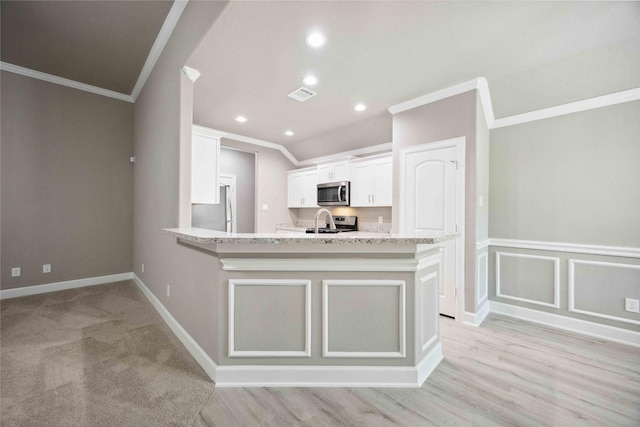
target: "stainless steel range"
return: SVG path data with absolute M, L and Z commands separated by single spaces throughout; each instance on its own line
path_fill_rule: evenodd
M 327 215 L 325 227 L 321 228 L 318 228 L 318 233 L 333 233 L 331 234 L 346 232 L 357 231 L 357 216 L 337 216 L 333 217 L 336 227 L 336 229 L 329 228 L 330 220 Z M 308 228 L 305 233 L 315 233 L 315 228 Z

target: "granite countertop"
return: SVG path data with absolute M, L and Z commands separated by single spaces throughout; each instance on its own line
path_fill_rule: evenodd
M 441 234 L 435 234 L 428 236 L 419 236 L 407 234 L 374 233 L 368 232 L 350 232 L 334 234 L 306 234 L 298 232 L 285 233 L 281 232 L 277 233 L 230 233 L 205 229 L 193 228 L 167 228 L 162 230 L 182 240 L 203 244 L 231 244 L 235 243 L 248 244 L 369 244 L 434 244 L 455 238 L 457 233 L 447 235 Z

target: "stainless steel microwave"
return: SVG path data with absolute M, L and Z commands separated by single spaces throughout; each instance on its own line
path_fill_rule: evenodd
M 341 181 L 339 182 L 317 184 L 317 204 L 320 206 L 350 206 L 350 181 Z

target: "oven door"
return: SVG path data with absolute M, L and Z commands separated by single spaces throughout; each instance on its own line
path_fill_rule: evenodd
M 320 206 L 349 206 L 350 202 L 350 182 L 346 181 L 339 182 L 318 184 L 317 187 L 317 204 Z

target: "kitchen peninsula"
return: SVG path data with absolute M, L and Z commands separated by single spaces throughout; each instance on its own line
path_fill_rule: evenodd
M 216 386 L 348 386 L 419 387 L 442 359 L 438 325 L 438 300 L 442 263 L 440 243 L 455 238 L 456 234 L 423 236 L 357 232 L 327 235 L 293 233 L 255 234 L 231 233 L 193 228 L 164 229 L 177 238 L 179 244 L 197 247 L 210 253 L 217 267 L 211 281 L 218 291 L 218 325 L 211 332 L 217 334 L 218 354 L 214 355 Z

